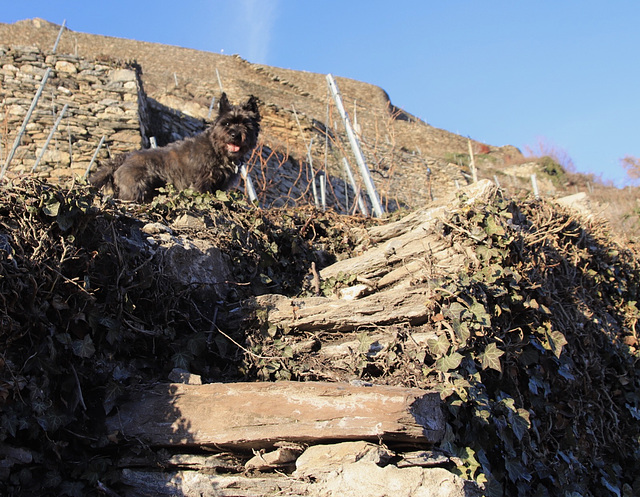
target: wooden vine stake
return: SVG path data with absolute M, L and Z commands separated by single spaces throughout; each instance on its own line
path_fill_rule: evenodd
M 351 168 L 347 159 L 343 157 L 343 163 L 348 180 L 351 185 L 354 192 L 358 207 L 360 211 L 365 217 L 369 217 L 369 212 L 367 208 L 366 204 L 364 200 L 360 194 L 360 189 L 357 184 L 353 175 Z M 345 188 L 345 195 L 348 201 L 348 192 Z
M 299 120 L 297 112 L 294 106 L 292 106 L 293 113 L 302 139 L 304 144 L 307 151 L 307 155 L 310 172 L 312 191 L 313 196 L 314 200 L 314 204 L 316 208 L 320 207 L 316 182 L 316 175 L 314 171 L 312 154 L 313 136 L 308 144 L 302 127 Z

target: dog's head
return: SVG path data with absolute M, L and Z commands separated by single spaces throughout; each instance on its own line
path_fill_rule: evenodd
M 239 159 L 256 146 L 260 127 L 260 116 L 256 97 L 252 96 L 242 105 L 237 106 L 230 103 L 225 93 L 222 93 L 218 106 L 218 115 L 212 127 L 211 136 L 219 149 L 234 159 Z

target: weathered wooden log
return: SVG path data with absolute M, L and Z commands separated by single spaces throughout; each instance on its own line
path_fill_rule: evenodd
M 317 353 L 320 357 L 333 361 L 338 361 L 346 359 L 355 352 L 359 352 L 370 358 L 374 358 L 381 352 L 388 348 L 394 341 L 394 337 L 392 333 L 376 333 L 366 337 L 367 345 L 363 350 L 362 340 L 351 340 L 340 343 L 323 344 Z M 426 349 L 428 340 L 437 340 L 438 336 L 436 333 L 411 333 L 405 345 L 406 350 Z
M 454 246 L 439 233 L 431 228 L 419 227 L 376 247 L 370 249 L 361 255 L 340 261 L 325 268 L 320 273 L 321 279 L 340 278 L 341 273 L 346 276 L 355 275 L 375 283 L 378 289 L 394 285 L 404 281 L 408 284 L 413 281 L 419 281 L 449 272 L 455 272 L 460 269 L 469 257 L 463 247 Z
M 429 314 L 427 302 L 432 292 L 426 287 L 401 289 L 379 292 L 357 300 L 349 300 L 320 297 L 315 297 L 291 299 L 282 295 L 272 294 L 257 297 L 243 304 L 245 312 L 259 309 L 266 312 L 266 319 L 270 325 L 282 326 L 295 331 L 309 331 L 340 332 L 353 330 L 359 327 L 376 325 L 380 326 L 402 322 L 417 325 L 424 323 Z
M 380 243 L 399 236 L 411 230 L 421 226 L 432 225 L 445 216 L 459 205 L 456 197 L 462 192 L 466 198 L 462 205 L 468 205 L 478 202 L 486 201 L 496 194 L 497 190 L 495 183 L 485 179 L 466 187 L 462 190 L 451 195 L 425 209 L 421 209 L 417 210 L 397 221 L 372 227 L 368 231 L 369 238 L 372 243 Z
M 157 385 L 150 389 L 132 394 L 131 399 L 106 421 L 107 429 L 112 434 L 118 432 L 127 439 L 140 439 L 153 446 L 192 446 L 209 445 L 224 449 L 270 448 L 277 442 L 283 441 L 312 444 L 334 440 L 360 440 L 434 443 L 440 440 L 444 432 L 444 423 L 439 393 L 419 389 L 385 386 L 364 387 L 347 384 L 312 382 L 280 382 L 276 383 L 245 383 L 196 385 L 174 384 Z
M 438 221 L 446 217 L 447 212 L 451 211 L 454 202 L 452 198 L 447 204 L 417 211 L 396 222 L 374 227 L 369 230 L 369 237 L 376 245 L 358 256 L 340 261 L 322 270 L 319 276 L 324 280 L 338 276 L 342 273 L 348 275 L 357 275 L 375 282 L 378 288 L 394 285 L 402 281 L 420 280 L 438 274 L 451 273 L 462 267 L 469 257 L 464 247 L 454 246 L 442 237 L 435 228 Z M 487 201 L 497 190 L 494 184 L 486 179 L 464 190 L 470 202 Z
M 124 469 L 121 474 L 121 482 L 129 487 L 125 492 L 124 497 L 167 497 L 180 496 L 191 497 L 209 495 L 220 497 L 259 497 L 285 495 L 292 497 L 313 495 L 308 492 L 309 483 L 298 480 L 275 476 L 252 477 L 237 475 L 215 475 L 193 471 L 169 471 L 165 472 Z

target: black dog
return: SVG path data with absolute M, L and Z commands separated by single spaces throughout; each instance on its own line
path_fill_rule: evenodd
M 233 185 L 237 179 L 239 167 L 245 154 L 256 146 L 260 127 L 260 116 L 256 98 L 252 95 L 243 106 L 235 106 L 230 104 L 224 92 L 219 101 L 217 118 L 210 127 L 198 135 L 181 140 L 160 148 L 140 150 L 117 156 L 100 167 L 89 179 L 90 183 L 99 188 L 106 186 L 112 190 L 115 197 L 122 199 L 140 202 L 150 200 L 158 188 L 172 183 L 178 190 L 190 188 L 202 193 L 225 189 Z

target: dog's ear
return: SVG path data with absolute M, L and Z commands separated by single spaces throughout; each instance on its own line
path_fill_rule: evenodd
M 229 101 L 225 92 L 223 92 L 218 103 L 218 114 L 221 115 L 228 112 L 231 108 L 231 105 Z
M 253 95 L 251 95 L 247 101 L 243 106 L 243 109 L 251 112 L 255 114 L 256 117 L 259 121 L 260 117 L 258 106 L 258 99 Z

